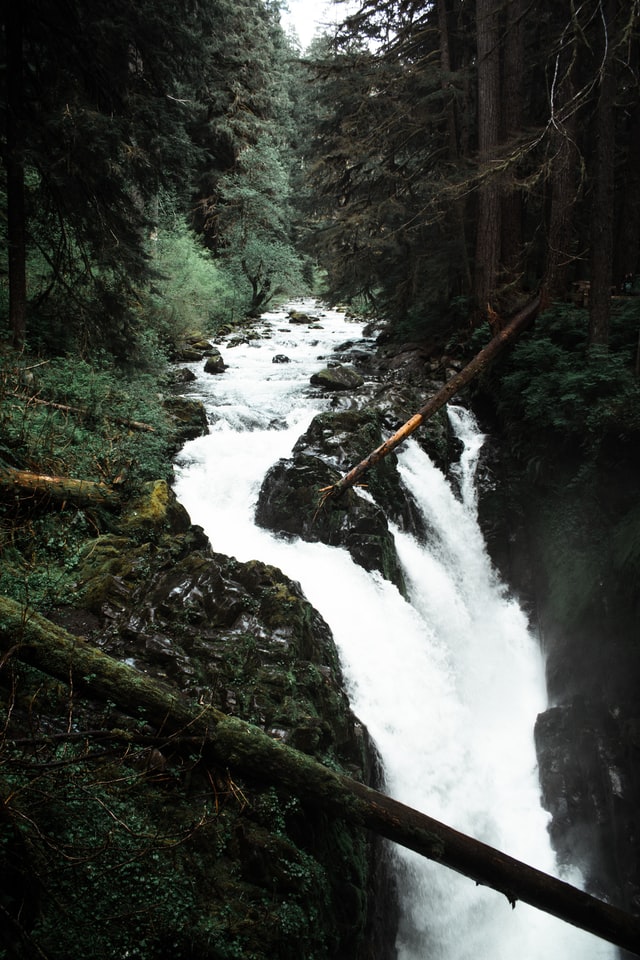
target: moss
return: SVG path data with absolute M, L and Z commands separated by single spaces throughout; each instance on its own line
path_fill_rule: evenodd
M 175 533 L 183 533 L 188 529 L 190 522 L 187 512 L 177 501 L 174 494 L 165 480 L 154 480 L 141 485 L 126 506 L 125 510 L 119 516 L 117 526 L 122 533 L 129 536 L 147 534 L 152 531 L 161 531 Z

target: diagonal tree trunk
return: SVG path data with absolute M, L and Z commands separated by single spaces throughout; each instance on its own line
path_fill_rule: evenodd
M 323 503 L 330 497 L 339 497 L 349 488 L 356 484 L 364 474 L 407 438 L 430 417 L 449 401 L 458 392 L 486 368 L 532 321 L 540 310 L 541 298 L 537 296 L 518 312 L 470 362 L 457 374 L 453 377 L 412 417 L 391 437 L 377 448 L 335 484 L 320 491 L 324 496 Z
M 9 281 L 9 311 L 13 345 L 16 350 L 23 349 L 26 331 L 26 234 L 25 219 L 23 133 L 23 64 L 22 52 L 23 3 L 9 3 L 5 16 L 6 62 L 6 143 L 5 162 L 7 173 L 7 226 Z
M 56 678 L 95 697 L 113 702 L 134 718 L 144 711 L 144 717 L 165 736 L 175 735 L 201 738 L 203 752 L 214 762 L 224 764 L 246 775 L 279 784 L 306 800 L 321 804 L 323 808 L 355 825 L 364 827 L 505 895 L 513 907 L 518 899 L 640 955 L 640 920 L 465 835 L 354 780 L 323 766 L 318 761 L 271 738 L 261 729 L 210 707 L 193 703 L 180 694 L 107 655 L 11 599 L 0 597 L 0 649 L 5 651 L 0 667 L 10 655 Z
M 499 143 L 500 129 L 500 48 L 499 15 L 501 4 L 498 0 L 476 0 L 477 43 L 478 157 L 482 178 L 478 193 L 476 248 L 474 271 L 474 299 L 478 321 L 487 315 L 490 301 L 494 298 L 498 277 L 500 258 L 501 224 L 501 200 L 499 182 L 490 169 Z

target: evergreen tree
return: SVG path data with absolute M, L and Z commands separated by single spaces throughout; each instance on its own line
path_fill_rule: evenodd
M 187 129 L 191 113 L 179 94 L 179 82 L 198 73 L 198 47 L 194 39 L 203 28 L 199 12 L 189 4 L 130 3 L 114 0 L 107 12 L 82 0 L 29 0 L 21 5 L 22 33 L 18 39 L 9 12 L 5 14 L 3 38 L 8 53 L 20 47 L 22 62 L 10 57 L 6 88 L 5 165 L 11 173 L 11 151 L 16 129 L 20 130 L 21 160 L 27 184 L 22 225 L 11 224 L 10 250 L 16 248 L 16 231 L 21 228 L 29 239 L 35 315 L 59 318 L 53 335 L 71 334 L 93 340 L 105 337 L 123 349 L 135 319 L 131 288 L 149 275 L 145 241 L 155 213 L 154 200 L 161 185 L 176 189 L 184 180 L 194 153 Z M 14 174 L 7 181 L 9 208 L 19 206 L 20 187 Z M 100 317 L 108 313 L 107 330 Z
M 502 314 L 511 312 L 541 284 L 550 297 L 568 296 L 574 280 L 591 279 L 591 340 L 605 342 L 611 286 L 619 288 L 623 274 L 640 272 L 637 179 L 631 167 L 638 157 L 638 7 L 592 1 L 569 9 L 548 2 L 539 5 L 534 19 L 520 0 L 506 2 L 443 0 L 428 5 L 400 0 L 363 0 L 359 12 L 347 19 L 332 57 L 318 59 L 317 74 L 323 104 L 313 174 L 319 230 L 314 245 L 339 296 L 366 296 L 377 309 L 398 320 L 425 317 L 433 330 L 462 296 L 483 315 L 489 303 Z M 629 237 L 629 247 L 614 260 L 613 237 Z M 624 168 L 626 181 L 614 175 Z M 627 184 L 634 202 L 627 204 Z
M 246 311 L 255 317 L 277 295 L 302 292 L 302 262 L 294 246 L 293 213 L 290 197 L 290 178 L 294 156 L 289 145 L 292 138 L 290 92 L 292 51 L 279 25 L 279 3 L 262 4 L 261 0 L 244 0 L 227 5 L 208 51 L 207 88 L 198 97 L 207 110 L 199 131 L 203 144 L 209 146 L 197 185 L 194 225 L 219 260 L 225 264 L 241 290 L 246 289 Z M 215 85 L 217 76 L 225 79 L 221 85 Z

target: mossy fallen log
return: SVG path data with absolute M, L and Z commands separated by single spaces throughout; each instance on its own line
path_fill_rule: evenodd
M 341 817 L 429 858 L 505 895 L 514 906 L 518 899 L 640 956 L 640 919 L 626 913 L 392 799 L 344 775 L 328 769 L 314 759 L 269 737 L 263 730 L 237 718 L 230 717 L 213 708 L 191 702 L 182 695 L 105 654 L 45 618 L 7 598 L 0 598 L 0 667 L 12 656 L 96 698 L 113 702 L 120 710 L 154 725 L 162 736 L 183 735 L 200 739 L 203 753 L 214 762 L 262 781 L 273 782 Z
M 0 467 L 0 491 L 11 491 L 15 494 L 31 496 L 46 496 L 59 503 L 68 501 L 78 506 L 101 506 L 118 502 L 122 496 L 116 487 L 105 483 L 36 473 L 9 467 Z
M 322 495 L 321 506 L 327 499 L 340 497 L 346 490 L 358 483 L 365 473 L 379 462 L 412 434 L 463 388 L 491 364 L 519 335 L 533 320 L 541 308 L 541 298 L 539 294 L 527 304 L 508 322 L 501 328 L 496 324 L 498 331 L 487 345 L 458 373 L 451 377 L 437 393 L 390 437 L 334 484 L 319 491 Z

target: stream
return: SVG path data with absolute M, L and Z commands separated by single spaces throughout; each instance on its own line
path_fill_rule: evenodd
M 254 558 L 277 566 L 298 583 L 333 630 L 353 710 L 372 735 L 384 764 L 389 795 L 546 872 L 557 874 L 547 832 L 548 815 L 541 808 L 532 730 L 537 715 L 546 708 L 543 658 L 525 615 L 492 568 L 477 521 L 475 471 L 483 439 L 472 416 L 458 405 L 448 408 L 452 427 L 463 445 L 455 490 L 413 439 L 398 450 L 402 483 L 412 494 L 431 532 L 427 544 L 398 529 L 393 530 L 409 593 L 408 602 L 390 582 L 357 566 L 344 549 L 276 537 L 253 523 L 255 505 L 264 474 L 275 461 L 287 455 L 316 414 L 330 408 L 331 398 L 308 380 L 345 341 L 361 341 L 363 325 L 309 300 L 288 305 L 318 318 L 317 326 L 290 324 L 285 310 L 265 314 L 257 326 L 266 336 L 234 346 L 219 345 L 228 369 L 220 376 L 204 375 L 201 364 L 189 365 L 198 376 L 189 395 L 205 402 L 211 433 L 186 444 L 177 459 L 175 492 L 195 523 L 202 525 L 216 551 L 247 561 Z M 402 908 L 396 949 L 401 960 L 614 960 L 616 948 L 519 902 L 513 910 L 505 897 L 401 848 L 392 853 Z M 580 876 L 562 875 L 565 880 L 580 886 Z

